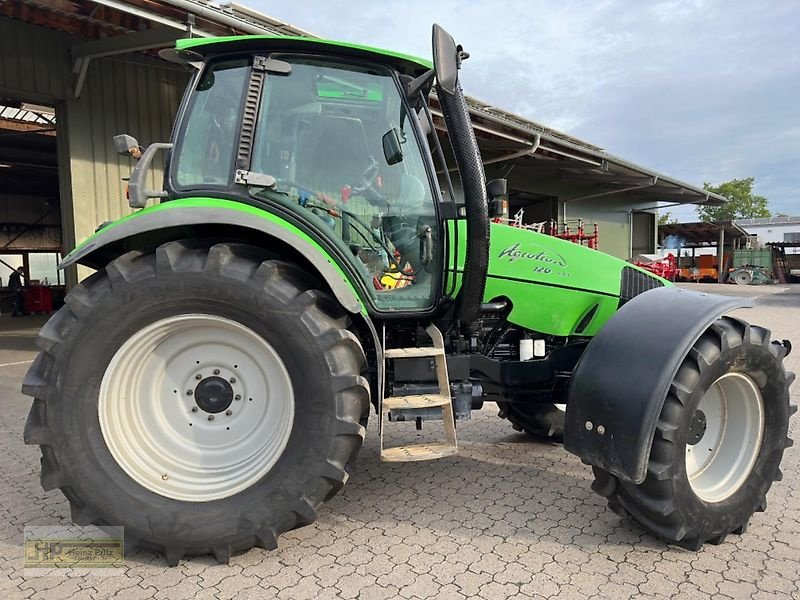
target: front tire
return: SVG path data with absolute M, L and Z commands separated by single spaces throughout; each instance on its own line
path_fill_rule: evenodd
M 639 485 L 622 481 L 598 467 L 593 467 L 595 478 L 592 489 L 608 499 L 609 507 L 622 516 L 630 516 L 656 536 L 688 549 L 697 550 L 706 542 L 721 543 L 729 533 L 743 533 L 753 513 L 766 509 L 766 495 L 773 482 L 782 479 L 779 467 L 785 448 L 792 444 L 787 435 L 790 412 L 789 387 L 795 376 L 785 373 L 782 363 L 786 350 L 782 344 L 771 342 L 769 331 L 730 317 L 721 317 L 703 334 L 686 356 L 672 383 L 659 417 L 649 459 L 645 481 Z
M 60 488 L 69 500 L 75 524 L 124 525 L 126 546 L 159 550 L 173 566 L 184 556 L 211 553 L 220 561 L 255 546 L 274 550 L 280 533 L 315 521 L 319 505 L 338 491 L 348 478 L 346 468 L 362 446 L 369 405 L 368 383 L 361 375 L 366 360 L 358 339 L 347 328 L 347 313 L 307 274 L 292 264 L 268 259 L 261 250 L 243 245 L 187 241 L 166 243 L 151 254 L 128 252 L 72 290 L 63 308 L 43 327 L 38 341 L 41 351 L 24 380 L 23 391 L 35 397 L 25 430 L 25 442 L 42 446 L 42 485 L 46 490 Z

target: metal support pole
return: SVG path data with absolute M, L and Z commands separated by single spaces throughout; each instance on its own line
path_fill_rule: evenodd
M 725 234 L 724 225 L 720 230 L 718 249 L 718 283 L 724 283 L 724 252 Z
M 633 260 L 633 240 L 634 234 L 633 230 L 634 222 L 634 211 L 630 210 L 628 214 L 629 222 L 628 242 L 629 250 L 629 259 Z

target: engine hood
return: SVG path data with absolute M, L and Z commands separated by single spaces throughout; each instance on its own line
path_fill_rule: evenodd
M 493 223 L 490 235 L 490 254 L 485 301 L 505 297 L 514 305 L 508 321 L 527 328 L 555 335 L 594 335 L 619 307 L 632 297 L 653 288 L 672 284 L 620 259 L 596 250 L 531 230 Z

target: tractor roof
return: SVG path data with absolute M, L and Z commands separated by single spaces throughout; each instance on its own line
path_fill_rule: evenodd
M 297 51 L 305 51 L 376 60 L 390 64 L 403 73 L 416 76 L 433 67 L 430 61 L 393 51 L 361 45 L 337 41 L 296 36 L 254 35 L 240 36 L 182 39 L 176 42 L 177 51 L 190 50 L 203 56 L 219 52 Z

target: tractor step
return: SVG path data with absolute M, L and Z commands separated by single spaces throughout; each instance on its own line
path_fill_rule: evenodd
M 427 460 L 432 460 L 452 456 L 458 453 L 457 447 L 446 443 L 427 443 L 425 444 L 415 444 L 384 449 L 381 456 L 382 461 L 387 462 L 409 462 Z
M 416 348 L 418 347 L 384 349 L 384 358 L 399 360 L 411 358 L 428 357 L 434 358 L 436 366 L 438 388 L 438 393 L 409 395 L 384 398 L 381 403 L 380 442 L 382 460 L 389 462 L 406 462 L 437 459 L 454 455 L 458 452 L 453 404 L 451 399 L 448 373 L 442 334 L 436 326 L 432 324 L 425 329 L 433 342 L 433 347 Z M 389 411 L 424 409 L 441 407 L 444 439 L 442 442 L 404 445 L 390 448 L 384 447 L 384 429 L 389 422 Z
M 436 347 L 415 347 L 411 348 L 397 348 L 384 350 L 384 354 L 385 358 L 409 358 L 432 357 L 444 355 L 444 350 Z
M 403 410 L 428 408 L 444 406 L 452 402 L 449 395 L 429 394 L 423 394 L 421 395 L 414 395 L 390 397 L 383 400 L 383 406 L 389 410 Z

